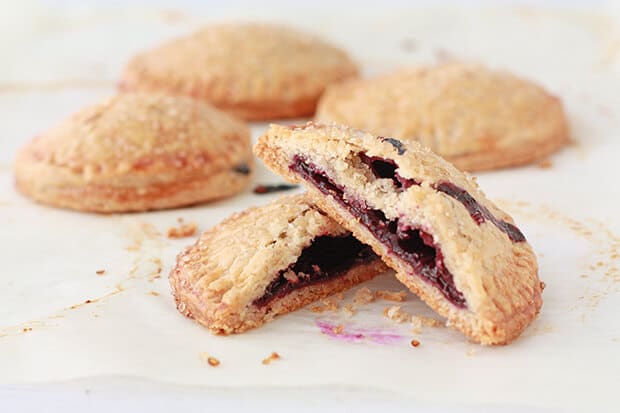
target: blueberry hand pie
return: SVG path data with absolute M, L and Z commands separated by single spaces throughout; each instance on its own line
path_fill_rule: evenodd
M 176 265 L 169 277 L 178 310 L 218 334 L 240 333 L 269 321 L 278 315 L 290 312 L 322 298 L 349 288 L 387 270 L 384 264 L 370 248 L 359 241 L 325 214 L 317 209 L 303 194 L 283 197 L 263 207 L 250 209 L 234 215 L 202 234 L 198 241 L 178 256 Z
M 128 93 L 109 98 L 81 110 L 35 138 L 19 151 L 15 164 L 16 187 L 23 193 L 41 203 L 78 210 L 104 213 L 138 211 L 179 207 L 231 196 L 243 190 L 251 180 L 253 161 L 250 143 L 250 130 L 244 123 L 206 104 L 189 98 L 145 93 Z
M 516 338 L 536 317 L 542 304 L 540 283 L 537 273 L 537 262 L 531 247 L 510 217 L 486 198 L 473 179 L 417 142 L 405 142 L 389 137 L 377 136 L 344 126 L 309 123 L 300 127 L 272 126 L 258 141 L 254 151 L 271 169 L 293 182 L 302 182 L 308 189 L 308 195 L 319 207 L 352 233 L 360 241 L 372 247 L 385 263 L 396 271 L 398 279 L 456 327 L 473 340 L 485 344 L 505 344 Z
M 397 137 L 402 140 L 417 140 L 461 169 L 470 171 L 501 168 L 529 163 L 549 155 L 568 143 L 569 133 L 568 123 L 560 100 L 538 85 L 505 72 L 491 70 L 481 65 L 453 62 L 435 66 L 404 69 L 374 79 L 354 80 L 331 86 L 321 98 L 315 120 L 323 122 L 335 122 L 348 125 L 381 135 Z

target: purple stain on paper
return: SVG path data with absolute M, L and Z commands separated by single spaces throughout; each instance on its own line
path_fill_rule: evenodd
M 331 338 L 351 343 L 357 343 L 365 341 L 387 345 L 400 343 L 405 338 L 402 336 L 394 333 L 379 329 L 352 328 L 333 323 L 323 320 L 316 320 L 316 324 L 320 331 Z

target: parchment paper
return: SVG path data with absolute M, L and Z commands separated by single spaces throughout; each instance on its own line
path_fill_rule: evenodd
M 192 8 L 177 10 L 102 5 L 97 12 L 78 7 L 63 11 L 44 3 L 3 4 L 0 82 L 0 383 L 41 383 L 86 378 L 131 376 L 177 386 L 301 388 L 337 386 L 382 391 L 430 403 L 552 407 L 566 409 L 614 409 L 620 377 L 620 218 L 620 166 L 620 74 L 617 10 L 554 11 L 525 7 L 468 9 L 423 7 L 368 11 L 352 8 L 300 13 L 285 6 L 257 10 Z M 275 19 L 308 28 L 350 49 L 369 75 L 401 66 L 454 58 L 472 59 L 509 70 L 543 84 L 564 100 L 570 119 L 575 143 L 550 159 L 549 164 L 478 175 L 480 184 L 489 196 L 511 212 L 538 254 L 541 278 L 546 284 L 541 316 L 512 346 L 487 348 L 470 343 L 460 334 L 447 328 L 425 328 L 415 334 L 411 325 L 395 323 L 383 316 L 383 308 L 394 303 L 379 300 L 360 309 L 351 319 L 340 312 L 313 313 L 306 308 L 246 334 L 218 338 L 176 312 L 166 279 L 176 254 L 195 239 L 169 240 L 165 234 L 181 218 L 206 230 L 233 212 L 269 201 L 278 195 L 259 196 L 249 192 L 231 199 L 199 207 L 143 214 L 100 216 L 38 206 L 14 192 L 10 163 L 18 146 L 84 105 L 114 92 L 115 82 L 125 61 L 135 52 L 177 34 L 187 32 L 204 22 L 232 16 Z M 432 317 L 434 313 L 410 294 L 401 307 L 410 313 Z M 367 284 L 372 289 L 403 289 L 389 273 Z M 260 167 L 255 183 L 278 183 L 282 180 Z M 261 361 L 276 350 L 282 358 L 264 366 Z M 328 329 L 343 323 L 345 335 L 334 337 Z M 207 354 L 221 360 L 215 369 L 204 360 Z M 267 124 L 253 124 L 255 138 Z M 420 340 L 420 347 L 411 347 L 411 339 Z

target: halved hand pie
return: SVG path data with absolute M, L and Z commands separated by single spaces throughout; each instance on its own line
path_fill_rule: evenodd
M 263 207 L 250 209 L 232 216 L 203 234 L 197 242 L 178 256 L 176 265 L 169 277 L 178 310 L 218 334 L 239 333 L 272 320 L 275 316 L 295 310 L 317 300 L 349 288 L 387 270 L 385 264 L 366 246 L 318 209 L 303 194 L 283 197 Z
M 540 282 L 537 275 L 537 262 L 531 247 L 510 217 L 486 198 L 472 179 L 426 148 L 415 142 L 402 142 L 393 138 L 379 137 L 344 126 L 309 123 L 301 127 L 287 127 L 275 125 L 258 141 L 255 151 L 273 170 L 293 182 L 302 182 L 307 186 L 309 195 L 318 206 L 381 256 L 385 263 L 397 271 L 397 277 L 451 323 L 475 341 L 486 344 L 501 344 L 511 342 L 536 317 L 542 304 Z

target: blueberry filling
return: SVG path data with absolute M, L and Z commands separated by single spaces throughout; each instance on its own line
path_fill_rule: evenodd
M 297 188 L 297 185 L 284 184 L 264 185 L 261 184 L 256 186 L 253 191 L 253 193 L 261 195 L 263 194 L 267 194 L 291 190 Z
M 286 269 L 281 271 L 275 279 L 268 285 L 264 294 L 252 303 L 258 307 L 263 307 L 269 304 L 272 300 L 283 297 L 297 289 L 327 281 L 343 275 L 348 270 L 357 265 L 370 262 L 378 258 L 370 247 L 360 242 L 351 235 L 341 237 L 321 236 L 314 239 L 311 245 L 304 249 L 296 262 L 292 264 Z
M 367 228 L 377 240 L 387 247 L 388 251 L 411 266 L 412 272 L 440 290 L 444 296 L 456 306 L 462 308 L 466 307 L 465 299 L 460 291 L 455 286 L 453 276 L 445 266 L 442 253 L 433 240 L 432 236 L 420 229 L 401 224 L 398 219 L 389 220 L 382 211 L 369 208 L 364 202 L 345 198 L 343 188 L 329 179 L 326 174 L 316 166 L 307 162 L 302 156 L 295 156 L 289 167 L 304 179 L 311 183 L 324 194 L 332 196 Z
M 499 229 L 503 232 L 514 242 L 524 242 L 525 238 L 521 231 L 515 226 L 505 221 L 497 219 L 487 208 L 480 204 L 465 190 L 449 182 L 444 181 L 434 185 L 434 188 L 438 191 L 446 194 L 463 204 L 468 211 L 473 220 L 479 225 L 487 220 L 493 223 Z
M 234 172 L 244 175 L 249 175 L 251 171 L 248 165 L 246 164 L 239 164 L 233 168 Z
M 414 185 L 420 185 L 416 180 L 402 177 L 396 170 L 398 167 L 396 163 L 392 160 L 382 158 L 373 156 L 369 156 L 364 153 L 359 153 L 360 160 L 370 168 L 376 178 L 382 179 L 380 178 L 392 179 L 396 188 L 406 189 Z
M 399 155 L 403 155 L 406 151 L 402 142 L 396 139 L 392 138 L 380 137 L 380 138 L 383 142 L 387 142 L 397 149 Z

